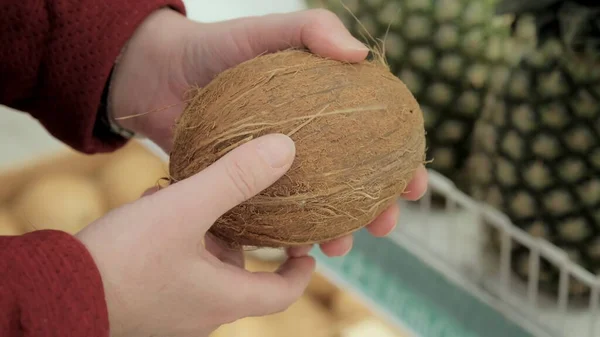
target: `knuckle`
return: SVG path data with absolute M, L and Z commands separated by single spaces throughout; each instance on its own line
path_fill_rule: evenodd
M 262 316 L 275 314 L 283 312 L 289 309 L 290 306 L 298 299 L 287 293 L 274 292 L 268 299 L 259 292 L 248 292 L 239 298 L 239 305 L 250 310 L 250 315 L 255 316 Z
M 237 294 L 233 302 L 235 303 L 235 308 L 239 308 L 242 310 L 235 315 L 242 316 L 264 316 L 269 314 L 270 310 L 265 303 L 264 299 L 259 297 L 257 293 L 253 291 L 244 291 L 240 294 Z
M 252 197 L 256 188 L 256 180 L 252 172 L 247 167 L 236 160 L 232 160 L 227 167 L 227 174 L 231 181 L 236 194 L 237 192 L 244 201 Z
M 274 314 L 281 313 L 289 309 L 294 302 L 292 301 L 282 301 L 282 302 L 275 305 L 271 313 Z
M 287 302 L 279 301 L 274 301 L 269 303 L 265 303 L 263 299 L 263 302 L 254 303 L 255 310 L 256 310 L 255 314 L 259 316 L 272 315 L 284 312 L 289 309 L 292 304 Z M 258 305 L 256 304 L 261 303 Z
M 308 10 L 308 16 L 312 18 L 314 24 L 319 25 L 325 23 L 333 22 L 335 21 L 339 21 L 339 19 L 337 15 L 333 12 L 327 9 L 321 8 L 315 8 L 317 9 L 312 9 Z
M 289 309 L 294 303 L 298 301 L 302 294 L 292 293 L 286 293 L 286 295 L 281 297 L 279 301 L 276 302 L 278 303 L 274 303 L 271 309 L 273 314 L 283 312 Z

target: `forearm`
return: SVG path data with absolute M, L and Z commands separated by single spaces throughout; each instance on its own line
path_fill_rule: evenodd
M 0 336 L 12 337 L 57 336 L 109 337 L 108 316 L 102 281 L 96 265 L 84 245 L 71 235 L 56 231 L 39 231 L 21 236 L 10 237 L 0 236 Z
M 135 30 L 148 15 L 159 8 L 169 6 L 180 12 L 185 13 L 184 4 L 179 0 L 0 0 L 0 103 L 31 114 L 55 137 L 79 151 L 90 153 L 110 151 L 123 144 L 125 140 L 111 133 L 96 122 L 98 112 L 101 108 L 101 98 L 111 71 L 120 52 Z

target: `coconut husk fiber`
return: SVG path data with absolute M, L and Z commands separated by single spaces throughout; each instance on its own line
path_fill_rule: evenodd
M 175 127 L 174 145 L 170 157 L 171 182 L 175 183 L 201 171 L 234 148 L 248 141 L 269 133 L 282 133 L 291 137 L 296 143 L 296 157 L 288 173 L 261 193 L 226 213 L 211 227 L 210 232 L 231 247 L 286 247 L 324 242 L 353 232 L 365 226 L 392 204 L 405 189 L 419 165 L 425 162 L 425 134 L 423 117 L 417 102 L 404 84 L 392 74 L 381 59 L 369 60 L 354 64 L 323 58 L 301 50 L 288 50 L 260 56 L 223 72 L 204 88 L 192 91 L 185 109 Z

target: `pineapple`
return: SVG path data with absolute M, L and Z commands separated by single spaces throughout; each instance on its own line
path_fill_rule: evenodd
M 507 74 L 508 70 L 501 48 L 503 37 L 509 35 L 511 26 L 496 18 L 493 0 L 308 0 L 308 5 L 314 8 L 319 7 L 328 9 L 338 15 L 352 34 L 367 41 L 372 46 L 376 43 L 384 49 L 387 62 L 392 70 L 408 87 L 419 102 L 424 115 L 427 134 L 428 157 L 431 161 L 430 167 L 448 177 L 464 190 L 465 166 L 470 148 L 470 140 L 473 124 L 481 110 L 491 78 Z
M 600 5 L 596 0 L 584 2 L 548 0 L 533 2 L 517 0 L 506 0 L 498 7 L 515 14 L 514 39 L 531 48 L 511 70 L 507 80 L 495 85 L 496 90 L 489 97 L 473 131 L 472 157 L 469 161 L 471 192 L 474 198 L 490 204 L 506 214 L 519 227 L 536 237 L 544 238 L 565 251 L 572 260 L 596 274 L 600 273 L 600 55 L 597 43 L 600 36 Z M 546 261 L 541 260 L 540 288 L 555 296 L 558 290 L 559 271 Z M 524 280 L 528 279 L 529 250 L 513 242 L 512 260 L 514 271 Z M 572 278 L 569 291 L 573 299 L 589 296 L 589 289 Z

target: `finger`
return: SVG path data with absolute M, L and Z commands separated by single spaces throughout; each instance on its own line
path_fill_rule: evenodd
M 323 56 L 345 61 L 356 62 L 363 60 L 368 55 L 368 48 L 361 42 L 351 35 L 340 19 L 332 12 L 322 9 L 315 9 L 287 14 L 276 14 L 265 17 L 254 25 L 252 30 L 248 31 L 249 36 L 261 36 L 257 34 L 266 34 L 263 39 L 257 39 L 253 50 L 264 52 L 265 50 L 273 51 L 291 47 L 305 47 L 315 53 Z
M 426 193 L 428 185 L 428 174 L 426 169 L 422 164 L 417 170 L 411 182 L 406 187 L 402 197 L 407 200 L 414 201 L 418 200 Z
M 320 245 L 321 251 L 326 255 L 330 257 L 343 256 L 347 254 L 351 250 L 353 242 L 353 238 L 352 235 L 348 235 L 342 237 Z
M 293 247 L 287 249 L 287 255 L 291 257 L 300 257 L 308 255 L 308 254 L 313 247 L 313 245 L 305 245 L 301 246 Z
M 399 208 L 396 203 L 391 206 L 366 227 L 367 229 L 372 235 L 380 237 L 388 235 L 395 227 L 399 213 Z M 330 257 L 346 255 L 352 248 L 353 240 L 352 236 L 348 235 L 331 241 L 326 243 L 321 244 L 321 249 L 323 253 Z
M 221 244 L 220 240 L 209 233 L 206 234 L 205 239 L 204 247 L 206 250 L 208 252 L 217 259 L 222 262 L 238 268 L 244 268 L 245 262 L 243 253 L 241 249 L 232 249 L 225 246 Z
M 395 203 L 386 210 L 373 221 L 366 227 L 369 233 L 377 237 L 383 237 L 389 234 L 396 226 L 400 211 L 399 206 Z
M 155 187 L 157 186 L 150 188 L 145 191 L 141 196 L 142 197 L 148 196 L 153 194 L 157 192 L 159 189 L 159 187 Z
M 350 34 L 340 19 L 332 12 L 322 9 L 312 9 L 304 11 L 281 14 L 271 14 L 259 17 L 254 17 L 230 20 L 212 24 L 214 29 L 220 32 L 214 36 L 231 36 L 228 40 L 233 48 L 222 48 L 225 54 L 221 55 L 212 55 L 224 62 L 224 69 L 214 69 L 218 72 L 265 53 L 274 52 L 291 48 L 306 48 L 316 54 L 341 61 L 356 62 L 364 60 L 368 54 L 369 50 L 366 46 Z M 223 41 L 222 37 L 218 42 L 223 46 Z M 231 49 L 237 52 L 231 53 Z
M 295 147 L 293 142 L 289 137 L 279 134 L 273 134 L 264 136 L 239 146 L 201 172 L 189 178 L 168 187 L 156 193 L 151 197 L 156 197 L 154 203 L 169 211 L 159 212 L 168 218 L 164 221 L 173 222 L 173 214 L 179 214 L 179 219 L 182 223 L 177 225 L 186 226 L 190 230 L 185 234 L 202 234 L 221 216 L 232 208 L 254 196 L 277 181 L 291 166 L 295 153 Z
M 243 303 L 240 303 L 240 307 L 246 308 L 250 312 L 241 313 L 245 316 L 262 316 L 284 311 L 292 304 L 303 294 L 309 283 L 315 268 L 315 262 L 313 258 L 308 256 L 295 258 L 290 258 L 278 268 L 277 272 L 245 272 L 246 277 L 243 280 L 242 293 L 239 298 L 243 299 Z
M 397 204 L 394 204 L 385 211 L 371 223 L 367 225 L 367 229 L 372 235 L 380 237 L 388 235 L 395 227 L 399 213 L 399 208 Z M 352 236 L 348 235 L 331 241 L 326 243 L 321 244 L 321 249 L 323 253 L 330 257 L 346 255 L 352 248 L 353 240 Z

